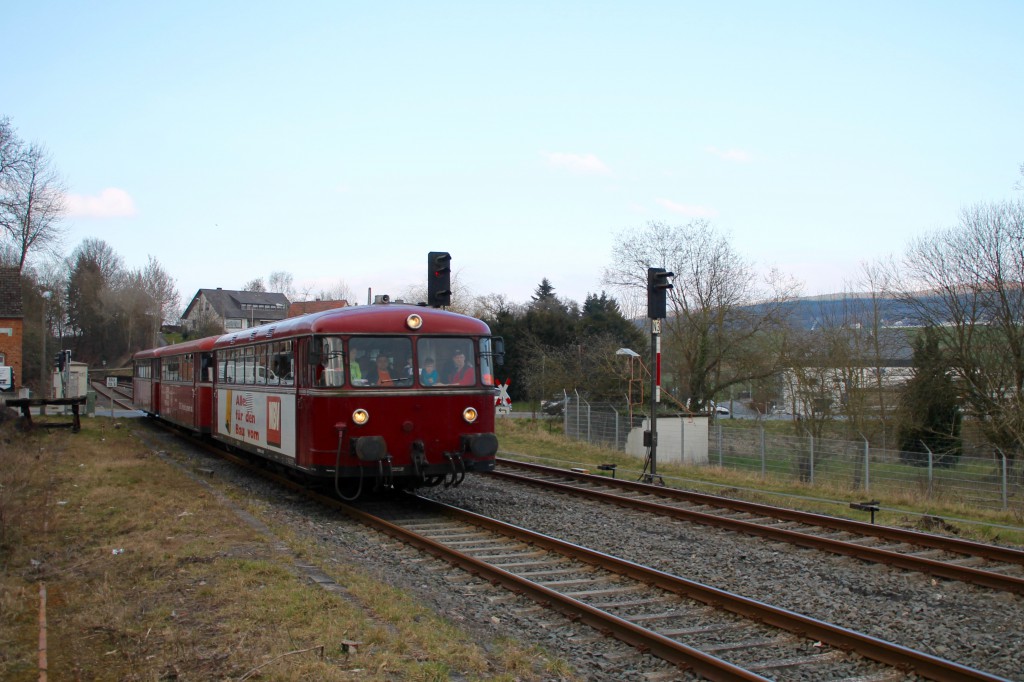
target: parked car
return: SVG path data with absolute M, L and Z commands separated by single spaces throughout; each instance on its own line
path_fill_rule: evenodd
M 541 409 L 544 414 L 555 416 L 563 415 L 567 398 L 565 395 L 556 395 L 550 400 L 541 400 Z

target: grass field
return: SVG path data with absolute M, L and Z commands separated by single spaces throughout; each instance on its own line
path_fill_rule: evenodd
M 127 419 L 118 428 L 109 418 L 84 419 L 81 433 L 39 429 L 25 435 L 7 422 L 0 430 L 0 680 L 40 680 L 41 634 L 45 633 L 45 666 L 50 680 L 372 680 L 520 680 L 573 679 L 566 663 L 509 640 L 482 643 L 405 593 L 348 564 L 284 528 L 275 528 L 275 541 L 256 532 L 216 496 L 132 436 L 140 421 Z M 331 594 L 296 574 L 295 561 L 318 566 L 346 590 L 344 598 Z M 277 551 L 282 538 L 290 551 Z M 246 510 L 258 516 L 259 508 L 247 505 Z

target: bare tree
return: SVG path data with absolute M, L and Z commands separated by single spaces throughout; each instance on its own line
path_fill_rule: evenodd
M 681 400 L 695 411 L 703 410 L 716 395 L 732 386 L 773 375 L 780 369 L 787 326 L 786 304 L 796 296 L 797 285 L 774 271 L 760 283 L 752 264 L 742 257 L 706 221 L 696 221 L 682 227 L 653 222 L 644 228 L 624 231 L 617 236 L 612 265 L 605 270 L 604 283 L 621 290 L 646 290 L 647 267 L 665 267 L 675 273 L 674 287 L 669 293 L 670 310 L 663 325 L 665 366 L 674 376 Z
M 7 188 L 6 183 L 14 180 L 25 160 L 25 151 L 23 143 L 12 126 L 8 117 L 2 117 L 0 121 L 0 193 L 0 197 L 5 196 Z
M 64 212 L 66 187 L 62 178 L 53 166 L 51 158 L 43 146 L 34 143 L 24 153 L 5 169 L 3 184 L 3 197 L 0 201 L 0 224 L 3 228 L 5 239 L 11 244 L 13 253 L 17 255 L 17 266 L 22 270 L 31 252 L 58 245 L 64 233 L 60 220 Z
M 942 351 L 947 355 L 969 414 L 974 416 L 991 441 L 1010 456 L 1024 452 L 1024 200 L 973 206 L 962 211 L 958 226 L 916 239 L 908 248 L 902 262 L 901 279 L 895 281 L 894 290 L 915 313 L 921 325 L 934 328 Z
M 267 282 L 267 291 L 271 292 L 284 294 L 290 300 L 296 299 L 296 291 L 294 287 L 294 278 L 291 273 L 284 271 L 275 271 L 270 273 Z
M 167 273 L 156 259 L 150 254 L 146 268 L 141 271 L 141 283 L 145 292 L 152 300 L 155 306 L 154 315 L 158 325 L 162 323 L 176 323 L 180 316 L 181 304 L 181 299 L 174 279 Z
M 241 291 L 252 292 L 266 292 L 267 290 L 263 280 L 260 276 L 249 281 L 242 287 Z
M 80 257 L 94 264 L 106 282 L 115 282 L 125 275 L 126 271 L 123 259 L 108 243 L 103 240 L 95 238 L 85 238 L 71 255 L 70 260 L 72 264 Z

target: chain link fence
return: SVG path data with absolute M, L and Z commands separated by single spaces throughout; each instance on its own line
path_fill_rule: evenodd
M 709 465 L 837 489 L 862 492 L 865 497 L 884 494 L 888 496 L 909 495 L 962 504 L 969 507 L 999 510 L 1024 509 L 1024 462 L 1011 459 L 994 447 L 976 444 L 965 449 L 965 454 L 951 462 L 930 453 L 910 453 L 897 450 L 871 447 L 867 440 L 850 441 L 770 434 L 762 428 L 725 427 L 720 421 L 709 428 Z M 567 438 L 624 451 L 630 429 L 642 427 L 644 415 L 630 414 L 625 406 L 608 403 L 590 403 L 576 394 L 567 395 L 562 419 Z

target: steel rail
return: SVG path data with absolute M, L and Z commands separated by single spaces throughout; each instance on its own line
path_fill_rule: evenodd
M 746 520 L 729 518 L 713 514 L 542 479 L 495 470 L 488 475 L 587 497 L 663 515 L 857 558 L 1005 591 L 1024 594 L 1024 578 L 863 545 L 847 541 L 822 537 L 795 530 L 773 527 Z M 1007 563 L 1024 565 L 1024 551 L 911 531 L 708 495 L 609 478 L 537 465 L 499 460 L 499 465 L 516 467 L 608 487 L 640 492 L 669 499 L 728 509 L 861 535 L 872 536 L 898 542 Z
M 961 682 L 967 680 L 1006 681 L 1000 677 L 832 624 L 754 600 L 616 557 L 435 501 L 418 498 L 452 516 L 476 525 L 496 531 L 661 588 L 667 591 L 761 622 L 766 623 L 795 634 L 824 642 L 841 649 L 856 652 L 872 660 L 899 668 L 912 670 L 930 679 L 942 682 Z M 446 547 L 437 551 L 458 554 Z M 403 536 L 411 532 L 398 527 Z M 467 557 L 481 570 L 474 559 Z M 487 570 L 505 571 L 492 567 Z M 549 591 L 543 588 L 545 597 Z
M 644 628 L 633 623 L 457 550 L 374 515 L 346 505 L 338 505 L 339 509 L 352 518 L 464 569 L 482 578 L 529 597 L 604 632 L 609 633 L 643 651 L 649 651 L 660 658 L 714 680 L 752 682 L 763 682 L 769 679 Z M 471 523 L 489 528 L 497 532 L 540 544 L 544 536 L 506 525 L 496 521 L 435 502 L 421 498 L 425 504 L 442 508 L 450 515 L 474 517 Z

